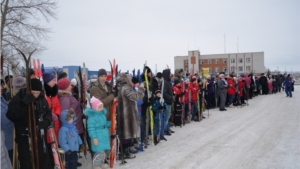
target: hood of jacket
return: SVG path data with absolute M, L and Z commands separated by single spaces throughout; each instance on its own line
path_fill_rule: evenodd
M 107 113 L 107 111 L 104 107 L 103 110 L 100 112 L 99 112 L 93 109 L 89 108 L 87 108 L 84 113 L 86 116 L 93 116 L 97 114 L 98 113 L 106 115 Z
M 71 115 L 72 113 L 68 111 L 70 110 L 66 109 L 64 111 L 63 109 L 60 115 L 60 120 L 62 123 L 63 124 L 69 124 L 68 120 L 66 119 L 72 116 Z M 75 111 L 74 113 L 75 117 L 74 118 L 73 124 L 75 124 L 77 118 L 76 117 Z
M 162 75 L 163 73 L 163 77 L 165 81 L 170 82 L 171 81 L 170 77 L 171 71 L 170 73 L 170 69 L 165 69 L 164 71 L 163 69 Z
M 127 74 L 123 73 L 122 73 L 118 75 L 116 81 L 118 89 L 119 91 L 123 86 L 127 85 L 132 86 L 132 83 L 129 76 Z
M 56 83 L 53 87 L 51 87 L 47 84 L 44 84 L 44 88 L 47 96 L 49 97 L 49 96 L 53 97 L 57 95 L 58 93 L 58 87 Z

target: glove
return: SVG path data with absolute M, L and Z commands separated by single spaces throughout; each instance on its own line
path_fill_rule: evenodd
M 117 97 L 117 92 L 116 92 L 111 93 L 115 96 L 113 97 Z
M 23 103 L 27 105 L 35 101 L 35 97 L 31 94 L 27 94 L 22 100 Z
M 45 129 L 47 126 L 47 122 L 45 121 L 42 121 L 38 122 L 38 128 L 41 129 Z
M 147 106 L 151 106 L 153 104 L 151 102 L 147 102 Z

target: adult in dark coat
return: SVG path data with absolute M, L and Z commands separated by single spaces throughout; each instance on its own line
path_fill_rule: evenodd
M 47 102 L 44 95 L 46 95 L 42 92 L 42 83 L 37 79 L 31 79 L 31 88 L 32 90 L 30 94 L 26 94 L 26 89 L 22 89 L 13 97 L 8 106 L 7 118 L 13 122 L 14 122 L 16 132 L 16 136 L 15 140 L 18 145 L 18 156 L 19 160 L 21 169 L 32 169 L 31 157 L 29 148 L 28 133 L 28 105 L 33 103 L 35 108 L 34 112 L 29 112 L 35 114 L 36 120 L 37 134 L 36 132 L 37 137 L 39 166 L 36 166 L 36 168 L 41 168 L 45 169 L 52 168 L 53 161 L 50 160 L 49 156 L 50 148 L 47 144 L 45 152 L 43 146 L 43 141 L 46 145 L 46 135 L 42 136 L 40 130 L 44 129 L 45 133 L 52 120 L 52 115 Z
M 171 74 L 170 69 L 164 69 L 162 75 L 163 73 L 164 82 L 164 86 L 163 97 L 166 104 L 167 104 L 165 112 L 165 134 L 167 135 L 171 135 L 169 134 L 175 132 L 171 130 L 170 131 L 170 127 L 168 123 L 170 116 L 170 109 L 172 105 L 173 101 L 174 103 L 174 98 L 173 94 L 171 81 L 170 76 Z
M 262 73 L 260 79 L 259 80 L 260 84 L 262 87 L 262 93 L 263 95 L 267 95 L 268 93 L 268 82 L 267 84 L 268 81 L 264 74 L 265 73 Z
M 220 77 L 220 80 L 218 82 L 218 86 L 220 97 L 220 108 L 219 106 L 220 111 L 226 111 L 225 106 L 226 99 L 227 95 L 227 89 L 228 85 L 226 80 L 224 78 L 224 74 L 222 74 L 218 77 Z

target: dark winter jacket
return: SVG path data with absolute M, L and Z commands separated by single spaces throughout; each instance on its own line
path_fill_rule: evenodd
M 81 134 L 85 131 L 84 130 L 82 119 L 83 114 L 79 101 L 77 100 L 73 97 L 71 92 L 63 90 L 59 90 L 58 96 L 59 94 L 59 100 L 61 107 L 62 110 L 67 110 L 71 108 L 73 108 L 76 114 L 77 119 L 76 126 L 77 129 L 79 134 Z
M 207 79 L 206 84 L 206 90 L 208 94 L 212 94 L 213 92 L 213 84 L 214 84 L 212 80 L 211 79 Z
M 140 100 L 144 97 L 144 93 L 145 89 L 141 87 L 138 88 L 138 91 L 133 91 L 132 87 L 132 83 L 128 75 L 122 73 L 117 77 L 118 97 L 118 102 L 120 118 L 121 120 L 118 125 L 120 125 L 121 129 L 120 139 L 127 139 L 134 138 L 138 130 L 139 125 L 138 124 L 138 113 L 136 103 L 136 101 Z
M 22 100 L 26 95 L 26 89 L 22 89 L 13 97 L 8 106 L 8 111 L 6 115 L 8 119 L 14 122 L 15 127 L 16 131 L 16 142 L 21 144 L 23 140 L 22 139 L 24 134 L 27 134 L 26 128 L 28 127 L 28 106 L 22 102 Z M 47 127 L 51 124 L 52 118 L 51 109 L 49 108 L 43 92 L 42 91 L 38 98 L 34 101 L 34 105 L 35 105 L 37 109 L 35 110 L 36 124 L 40 124 L 42 125 L 46 132 Z M 43 117 L 43 121 L 41 122 L 40 123 L 38 119 L 41 115 Z
M 88 117 L 87 125 L 89 136 L 91 139 L 91 148 L 93 151 L 94 152 L 100 152 L 106 150 L 110 150 L 109 130 L 109 129 L 111 126 L 111 122 L 106 120 L 106 114 L 107 112 L 105 108 L 100 112 L 96 111 L 92 109 L 89 108 L 85 110 L 85 115 L 89 116 Z M 98 141 L 98 145 L 94 145 L 93 140 L 95 137 Z
M 162 75 L 163 73 L 164 82 L 164 86 L 163 97 L 166 104 L 171 105 L 174 101 L 173 93 L 172 90 L 172 86 L 170 76 L 170 69 L 165 69 L 164 71 L 163 69 Z
M 58 138 L 59 146 L 66 152 L 70 150 L 71 151 L 78 151 L 79 149 L 79 147 L 82 143 L 82 141 L 75 128 L 76 133 L 77 134 L 73 135 L 69 132 L 69 127 L 77 128 L 75 126 L 76 120 L 71 124 L 66 120 L 67 118 L 68 110 L 63 110 L 61 113 L 60 119 L 62 123 L 62 125 L 59 131 L 59 136 Z
M 268 84 L 267 78 L 265 76 L 261 76 L 259 80 L 260 84 L 260 85 L 265 86 Z
M 104 106 L 107 111 L 106 117 L 107 115 L 107 120 L 111 120 L 111 109 L 112 103 L 114 99 L 114 96 L 112 92 L 111 94 L 112 89 L 111 85 L 107 82 L 105 83 L 107 87 L 107 93 L 106 91 L 102 86 L 99 81 L 100 80 L 98 80 L 93 83 L 92 82 L 92 87 L 90 89 L 90 98 L 94 97 L 93 96 L 102 101 L 102 102 Z
M 53 168 L 52 163 L 53 165 L 53 160 L 49 156 L 51 149 L 46 144 L 46 152 L 44 152 L 43 145 L 43 140 L 46 140 L 46 135 L 42 136 L 40 130 L 40 129 L 44 129 L 45 134 L 47 129 L 51 123 L 52 118 L 52 114 L 44 95 L 43 91 L 33 103 L 35 108 L 33 112 L 28 112 L 28 106 L 22 101 L 26 94 L 26 89 L 22 89 L 13 97 L 8 106 L 7 118 L 14 122 L 16 132 L 16 136 L 15 140 L 18 145 L 18 147 L 22 147 L 23 151 L 19 150 L 19 156 L 22 156 L 22 162 L 26 162 L 30 161 L 31 157 L 25 152 L 29 152 L 28 129 L 27 131 L 28 123 L 28 113 L 35 114 L 36 119 L 35 120 L 37 127 L 37 131 L 36 135 L 37 141 L 34 145 L 34 147 L 36 146 L 38 150 L 39 162 L 39 166 L 36 166 L 36 168 L 40 168 L 47 169 Z M 39 121 L 38 117 L 43 117 L 43 121 Z M 27 154 L 21 154 L 22 152 Z M 30 123 L 33 125 L 33 122 Z M 28 150 L 25 149 L 28 148 Z

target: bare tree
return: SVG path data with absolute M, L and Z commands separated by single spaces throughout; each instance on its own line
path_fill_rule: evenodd
M 29 54 L 31 51 L 36 50 L 35 54 L 44 50 L 46 48 L 42 43 L 43 40 L 47 40 L 49 37 L 46 35 L 51 32 L 51 27 L 42 24 L 46 24 L 52 19 L 56 19 L 56 15 L 57 3 L 55 0 L 1 0 L 1 45 L 1 54 L 3 57 L 4 66 L 6 62 L 15 65 L 21 57 L 19 51 L 21 51 L 25 54 Z

